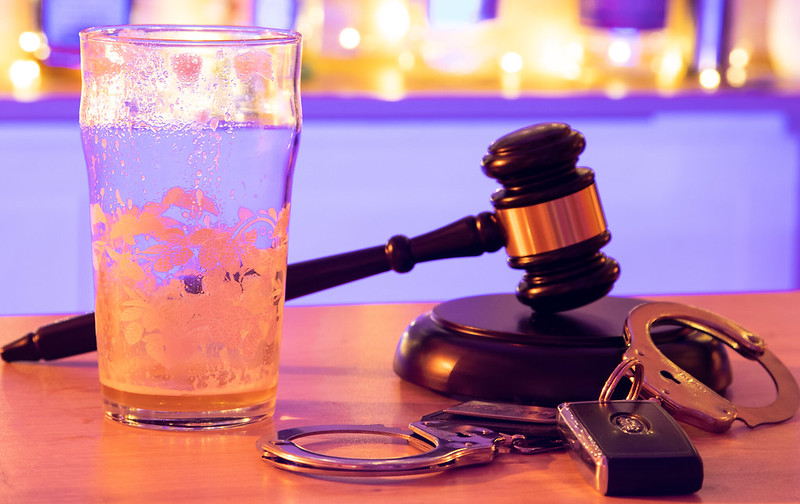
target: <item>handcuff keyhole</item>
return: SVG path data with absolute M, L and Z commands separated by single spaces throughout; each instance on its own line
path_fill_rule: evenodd
M 669 371 L 663 370 L 659 372 L 663 377 L 667 379 L 672 381 L 677 384 L 681 384 L 681 382 L 672 375 Z

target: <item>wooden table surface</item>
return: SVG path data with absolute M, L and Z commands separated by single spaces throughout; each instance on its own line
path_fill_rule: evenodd
M 392 371 L 392 360 L 398 339 L 408 323 L 434 304 L 297 307 L 288 308 L 283 342 L 277 412 L 273 420 L 234 430 L 190 433 L 157 431 L 124 426 L 103 418 L 95 353 L 52 362 L 0 364 L 0 502 L 318 502 L 327 504 L 361 502 L 428 502 L 440 504 L 452 502 L 594 502 L 613 499 L 600 496 L 582 479 L 567 454 L 560 452 L 532 456 L 502 455 L 489 465 L 470 467 L 412 479 L 335 481 L 287 472 L 263 463 L 256 448 L 258 438 L 288 427 L 323 424 L 382 424 L 403 427 L 427 413 L 457 402 L 399 379 Z M 682 502 L 800 502 L 800 417 L 781 424 L 750 429 L 739 422 L 725 434 L 711 434 L 686 427 L 705 463 L 704 487 L 695 495 L 646 499 Z M 658 299 L 683 302 L 715 311 L 762 335 L 795 376 L 800 376 L 800 292 L 668 297 Z M 773 390 L 761 367 L 732 355 L 735 381 L 728 392 L 736 403 L 753 405 L 767 403 Z M 55 317 L 0 317 L 0 344 L 5 344 Z

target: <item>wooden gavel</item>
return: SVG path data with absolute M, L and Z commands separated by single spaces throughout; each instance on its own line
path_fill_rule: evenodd
M 408 272 L 417 263 L 447 258 L 474 256 L 506 248 L 509 266 L 526 271 L 516 290 L 517 298 L 537 312 L 557 312 L 580 307 L 602 297 L 608 293 L 619 275 L 619 264 L 599 251 L 610 239 L 591 169 L 576 167 L 577 160 L 585 146 L 584 136 L 563 123 L 545 123 L 526 127 L 503 136 L 491 144 L 482 164 L 483 172 L 503 184 L 491 197 L 495 211 L 467 217 L 434 231 L 412 238 L 396 234 L 385 245 L 288 265 L 286 299 L 291 299 L 387 271 Z M 94 315 L 90 313 L 46 326 L 5 347 L 1 355 L 4 360 L 50 360 L 95 350 Z

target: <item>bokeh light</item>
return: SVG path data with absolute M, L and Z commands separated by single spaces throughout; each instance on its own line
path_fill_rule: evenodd
M 512 73 L 516 73 L 520 72 L 523 66 L 523 59 L 519 53 L 513 52 L 506 52 L 501 58 L 500 63 L 501 67 L 504 72 Z
M 346 49 L 355 49 L 360 44 L 361 38 L 359 31 L 351 27 L 347 27 L 342 30 L 339 35 L 338 41 L 341 46 Z
M 702 87 L 709 90 L 713 90 L 719 87 L 721 80 L 720 74 L 717 70 L 713 69 L 706 69 L 701 72 L 699 76 L 699 82 Z

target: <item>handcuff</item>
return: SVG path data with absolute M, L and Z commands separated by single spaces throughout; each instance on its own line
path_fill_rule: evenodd
M 410 432 L 379 425 L 344 426 L 340 425 L 304 427 L 283 430 L 278 433 L 278 439 L 261 444 L 264 459 L 283 469 L 308 474 L 332 476 L 405 476 L 431 473 L 462 466 L 487 463 L 492 461 L 500 444 L 512 441 L 509 437 L 481 427 L 444 421 L 420 421 L 409 424 Z M 425 451 L 415 455 L 395 458 L 365 459 L 332 456 L 310 451 L 297 445 L 295 441 L 308 436 L 326 434 L 377 434 L 405 438 L 412 446 Z
M 783 422 L 794 415 L 800 405 L 800 393 L 797 382 L 791 373 L 767 346 L 762 337 L 717 314 L 691 306 L 675 303 L 660 302 L 640 305 L 634 308 L 627 317 L 623 335 L 627 345 L 620 367 L 630 360 L 639 361 L 643 367 L 642 396 L 657 399 L 666 410 L 678 420 L 710 432 L 723 432 L 729 429 L 735 420 L 740 420 L 750 427 L 766 424 Z M 668 359 L 655 345 L 650 335 L 651 327 L 674 323 L 681 324 L 700 331 L 724 343 L 747 359 L 756 361 L 766 370 L 776 387 L 777 397 L 771 404 L 759 407 L 737 406 L 705 385 Z
M 610 375 L 601 392 L 599 402 L 607 401 L 622 378 L 631 378 L 632 384 L 626 399 L 631 400 L 640 397 L 657 402 L 676 419 L 710 432 L 725 432 L 737 418 L 750 427 L 789 420 L 800 408 L 800 389 L 790 371 L 768 348 L 763 338 L 712 312 L 676 303 L 657 302 L 639 305 L 628 314 L 623 333 L 627 347 L 620 363 Z M 488 463 L 503 449 L 520 453 L 534 453 L 561 447 L 556 434 L 555 408 L 478 402 L 487 410 L 497 409 L 521 412 L 506 415 L 506 424 L 487 426 L 487 418 L 492 419 L 492 413 L 466 415 L 458 408 L 432 414 L 434 418 L 444 415 L 446 419 L 430 419 L 431 415 L 410 424 L 407 430 L 377 425 L 337 425 L 298 427 L 279 431 L 276 439 L 261 438 L 257 443 L 264 460 L 282 469 L 307 474 L 334 476 L 395 476 L 425 474 L 471 465 Z M 716 393 L 669 360 L 653 343 L 650 332 L 652 327 L 665 324 L 680 324 L 699 330 L 724 343 L 746 358 L 757 361 L 769 374 L 777 390 L 777 400 L 762 407 L 740 407 Z M 312 451 L 295 444 L 299 439 L 322 434 L 377 434 L 403 438 L 412 446 L 425 452 L 405 457 L 365 459 L 333 456 Z M 539 429 L 538 439 L 545 441 L 536 447 L 537 434 L 526 436 L 514 431 L 527 424 Z M 534 445 L 528 450 L 523 449 L 527 441 Z

